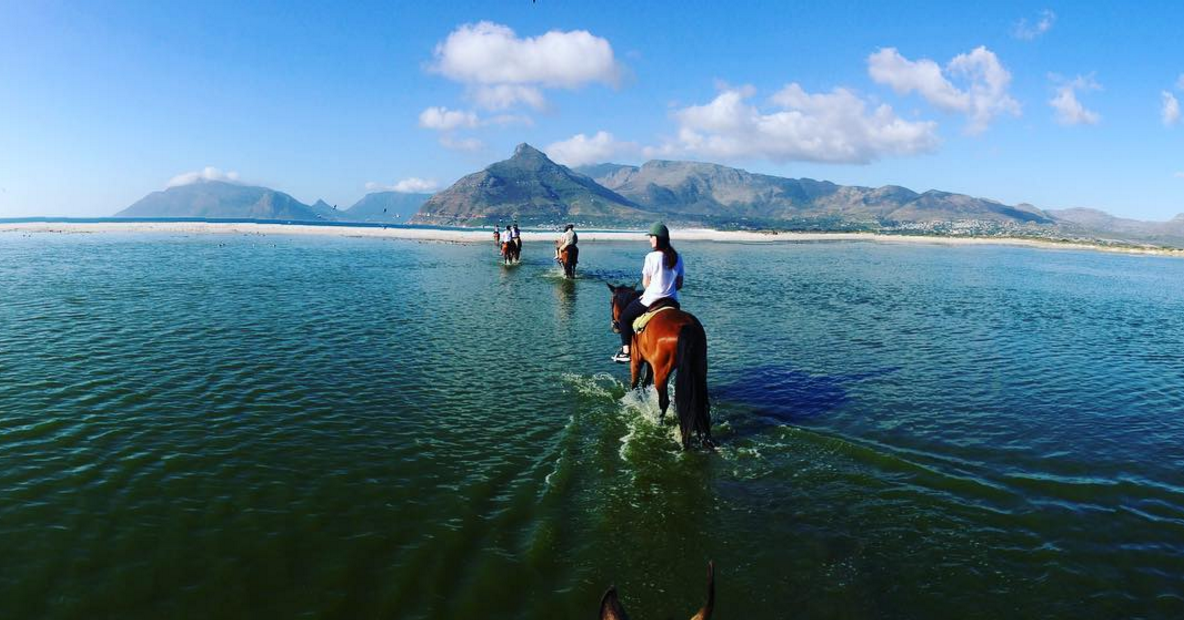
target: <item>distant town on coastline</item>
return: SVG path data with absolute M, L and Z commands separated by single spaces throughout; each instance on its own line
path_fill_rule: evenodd
M 1030 204 L 1007 205 L 993 200 L 934 190 L 919 193 L 901 186 L 866 187 L 838 185 L 830 182 L 763 175 L 710 163 L 652 160 L 639 167 L 609 163 L 570 168 L 556 163 L 529 144 L 519 144 L 512 157 L 464 177 L 437 194 L 384 191 L 369 194 L 345 209 L 319 200 L 310 206 L 274 189 L 220 181 L 201 180 L 151 193 L 114 216 L 142 218 L 210 218 L 411 224 L 475 227 L 517 222 L 524 226 L 551 227 L 570 221 L 582 226 L 635 228 L 660 218 L 674 225 L 736 230 L 867 232 L 990 237 L 1007 236 L 1100 243 L 1184 247 L 1184 213 L 1166 222 L 1149 222 L 1115 217 L 1095 209 L 1042 210 Z

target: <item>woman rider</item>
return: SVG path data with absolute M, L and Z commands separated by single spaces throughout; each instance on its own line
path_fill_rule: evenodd
M 633 322 L 659 300 L 670 300 L 674 306 L 678 308 L 678 290 L 682 288 L 684 279 L 684 266 L 681 258 L 671 245 L 668 228 L 663 223 L 655 223 L 648 232 L 650 244 L 653 251 L 646 255 L 642 272 L 643 294 L 628 305 L 621 313 L 618 320 L 618 325 L 622 341 L 622 349 L 611 360 L 621 363 L 630 362 L 630 348 L 633 337 Z

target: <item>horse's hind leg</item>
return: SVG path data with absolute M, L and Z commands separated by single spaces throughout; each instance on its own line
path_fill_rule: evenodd
M 656 389 L 658 393 L 660 413 L 659 422 L 663 421 L 670 404 L 670 400 L 668 390 L 668 384 L 669 374 L 654 377 Z

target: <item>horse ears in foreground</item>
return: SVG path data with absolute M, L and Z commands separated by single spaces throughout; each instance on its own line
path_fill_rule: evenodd
M 599 616 L 600 620 L 630 620 L 619 600 L 616 588 L 613 586 L 608 589 L 602 598 Z M 691 620 L 710 620 L 713 612 L 715 595 L 714 580 L 714 562 L 709 562 L 707 575 L 707 602 Z
M 599 617 L 602 620 L 629 620 L 628 616 L 624 610 L 620 603 L 615 586 L 611 586 L 606 592 L 602 598 Z

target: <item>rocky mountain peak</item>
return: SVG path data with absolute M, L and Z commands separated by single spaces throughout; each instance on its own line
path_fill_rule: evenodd
M 542 160 L 551 161 L 544 153 L 533 147 L 527 143 L 521 143 L 516 147 L 511 160 Z

